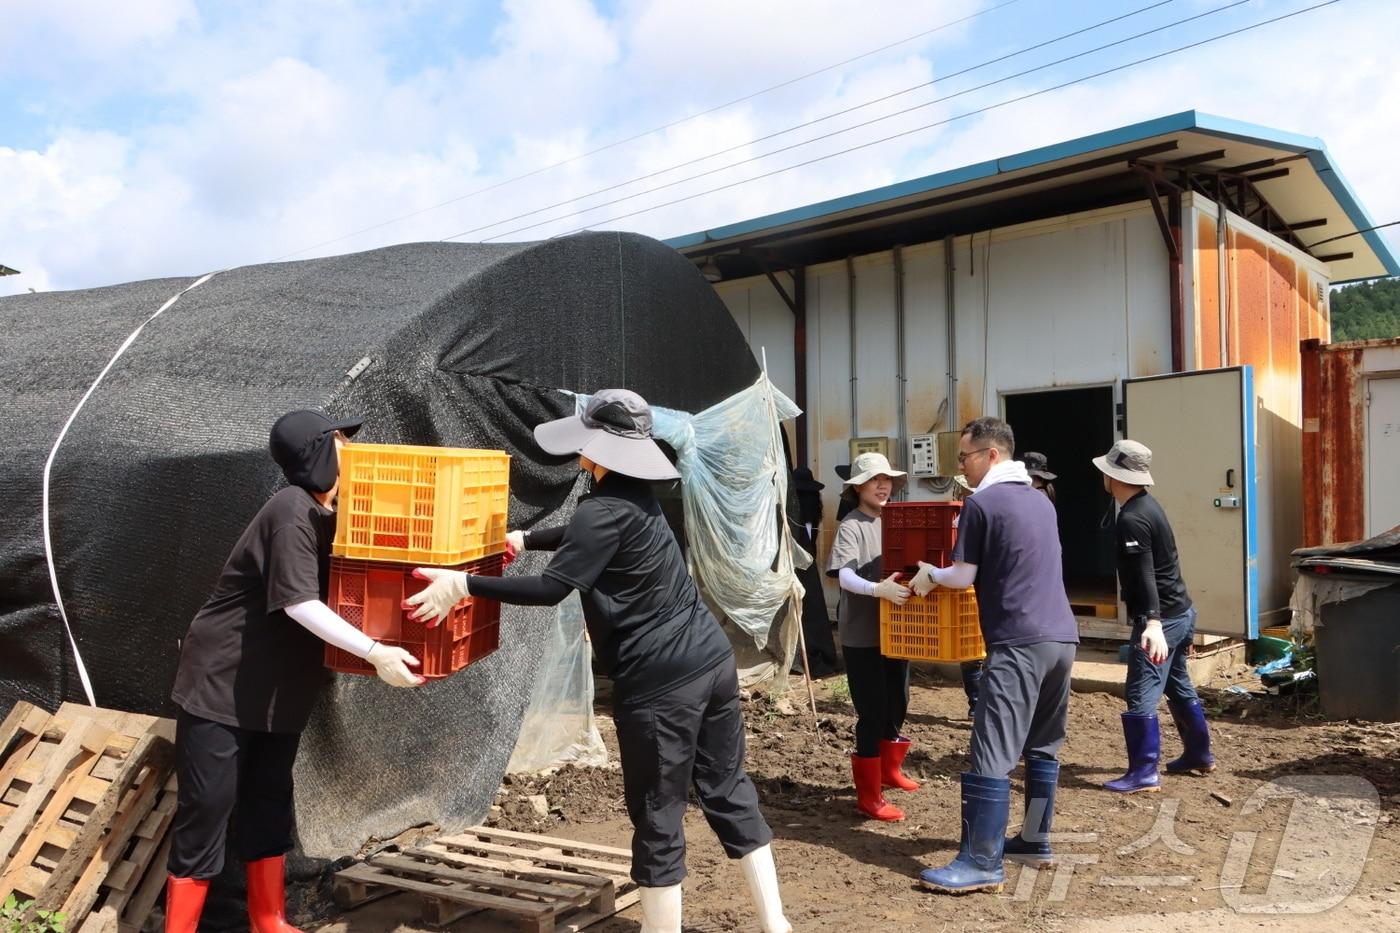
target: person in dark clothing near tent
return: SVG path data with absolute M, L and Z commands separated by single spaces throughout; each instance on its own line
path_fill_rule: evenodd
M 461 600 L 472 594 L 520 605 L 553 605 L 577 589 L 593 645 L 614 684 L 614 707 L 627 807 L 634 827 L 632 877 L 641 887 L 642 933 L 680 933 L 683 881 L 686 873 L 683 819 L 692 785 L 706 818 L 730 858 L 739 860 L 764 933 L 785 933 L 791 929 L 783 911 L 771 848 L 772 832 L 759 810 L 757 791 L 744 769 L 745 734 L 734 655 L 728 639 L 700 596 L 648 481 L 677 480 L 680 476 L 652 437 L 652 414 L 644 398 L 624 389 L 604 389 L 590 398 L 582 414 L 538 425 L 534 437 L 546 454 L 578 455 L 580 468 L 593 479 L 592 492 L 582 497 L 568 526 L 510 534 L 515 546 L 556 552 L 541 576 L 489 578 L 438 568 L 418 569 L 431 585 L 409 599 L 417 619 L 440 620 Z
M 820 491 L 826 487 L 820 481 L 816 481 L 809 468 L 799 467 L 791 473 L 799 509 L 794 525 L 793 532 L 798 544 L 814 558 L 811 566 L 797 573 L 805 589 L 802 614 L 802 624 L 807 658 L 812 678 L 821 678 L 834 674 L 840 669 L 824 594 L 820 571 L 816 559 L 816 543 L 823 517 L 823 507 Z
M 1187 666 L 1197 614 L 1182 578 L 1174 533 L 1160 504 L 1146 490 L 1153 484 L 1150 449 L 1136 441 L 1123 440 L 1092 462 L 1104 475 L 1104 487 L 1118 502 L 1117 533 L 1118 577 L 1132 627 L 1131 651 L 1125 693 L 1129 708 L 1121 717 L 1129 761 L 1127 773 L 1104 784 L 1106 789 L 1120 793 L 1157 792 L 1159 788 L 1160 728 L 1156 710 L 1164 691 L 1184 748 L 1183 755 L 1165 765 L 1168 773 L 1207 773 L 1215 769 L 1208 724 Z
M 254 517 L 229 556 L 214 591 L 194 619 L 183 642 L 172 698 L 177 705 L 176 757 L 179 788 L 168 867 L 166 932 L 196 933 L 211 879 L 222 872 L 229 816 L 236 815 L 238 848 L 246 864 L 249 921 L 252 933 L 297 933 L 285 920 L 284 856 L 294 846 L 293 768 L 300 737 L 324 678 L 323 641 L 370 661 L 383 681 L 402 688 L 423 683 L 407 666 L 420 663 L 401 648 L 378 644 L 326 606 L 341 445 L 361 427 L 361 418 L 333 421 L 318 411 L 301 410 L 280 417 L 271 430 L 270 451 L 291 485 L 275 494 Z

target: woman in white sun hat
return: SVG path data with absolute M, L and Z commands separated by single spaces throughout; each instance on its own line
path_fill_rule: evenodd
M 869 451 L 858 456 L 851 465 L 843 493 L 854 505 L 838 526 L 827 568 L 828 575 L 838 578 L 841 590 L 839 633 L 851 696 L 857 714 L 856 747 L 850 758 L 859 811 L 882 822 L 903 820 L 903 811 L 883 798 L 883 786 L 914 792 L 920 786 L 902 773 L 902 763 L 910 748 L 910 740 L 901 734 L 908 706 L 909 661 L 884 657 L 879 650 L 879 599 L 902 605 L 909 599 L 910 591 L 896 581 L 896 575 L 882 576 L 882 510 L 895 491 L 904 485 L 906 473 L 892 469 L 886 457 Z
M 484 577 L 438 568 L 419 568 L 432 584 L 407 601 L 422 608 L 413 617 L 439 620 L 470 594 L 514 604 L 555 605 L 577 589 L 593 646 L 614 685 L 614 708 L 627 808 L 634 827 L 631 875 L 641 889 L 642 930 L 648 933 L 680 933 L 686 846 L 682 826 L 691 788 L 729 858 L 737 859 L 754 901 L 758 926 L 766 933 L 786 933 L 792 929 L 784 915 L 771 848 L 772 832 L 759 810 L 757 791 L 744 769 L 745 735 L 734 654 L 727 638 L 701 597 L 649 482 L 681 478 L 652 435 L 652 414 L 644 398 L 626 389 L 603 389 L 591 397 L 581 415 L 540 424 L 533 434 L 546 454 L 578 457 L 580 469 L 592 478 L 592 491 L 580 499 L 568 526 L 509 533 L 516 549 L 553 550 L 555 555 L 541 576 Z

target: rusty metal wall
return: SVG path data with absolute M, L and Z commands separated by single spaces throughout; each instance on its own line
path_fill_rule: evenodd
M 1304 540 L 1303 413 L 1299 340 L 1327 332 L 1326 290 L 1328 286 L 1326 267 L 1275 237 L 1235 215 L 1226 213 L 1225 314 L 1221 316 L 1217 204 L 1196 194 L 1184 202 L 1194 243 L 1193 274 L 1186 306 L 1192 310 L 1196 367 L 1203 369 L 1250 364 L 1256 373 L 1259 552 L 1261 610 L 1281 614 L 1293 586 L 1288 554 Z M 1225 330 L 1227 353 L 1221 359 L 1221 327 Z
M 1367 382 L 1372 376 L 1393 374 L 1400 366 L 1400 339 L 1387 339 L 1328 345 L 1315 338 L 1304 341 L 1302 353 L 1304 546 L 1317 546 L 1367 538 Z

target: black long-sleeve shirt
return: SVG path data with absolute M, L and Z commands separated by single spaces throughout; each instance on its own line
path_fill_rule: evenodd
M 472 576 L 469 582 L 469 589 L 472 594 L 516 605 L 530 605 L 537 606 L 556 605 L 566 597 L 572 588 L 562 581 L 546 576 L 500 577 Z M 568 529 L 567 525 L 524 532 L 526 550 L 555 551 L 560 546 Z
M 598 657 L 614 683 L 617 702 L 639 702 L 693 679 L 733 655 L 728 639 L 704 603 L 687 569 L 679 546 L 648 483 L 610 472 L 580 501 L 567 528 L 530 532 L 527 547 L 556 552 L 542 575 L 503 578 L 471 577 L 469 592 L 513 604 L 551 605 L 562 600 L 571 589 L 579 592 L 585 622 Z
M 1192 603 L 1181 575 L 1178 553 L 1173 531 L 1159 503 L 1144 490 L 1122 505 L 1117 520 L 1117 567 L 1121 592 L 1131 619 L 1145 618 L 1154 619 L 1172 618 L 1187 613 Z

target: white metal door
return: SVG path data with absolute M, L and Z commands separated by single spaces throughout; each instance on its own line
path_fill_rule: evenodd
M 1369 379 L 1368 386 L 1366 489 L 1367 516 L 1366 533 L 1369 538 L 1400 524 L 1400 484 L 1395 483 L 1395 473 L 1400 460 L 1400 375 Z
M 1198 612 L 1197 631 L 1250 639 L 1257 636 L 1258 601 L 1254 395 L 1251 367 L 1232 368 L 1124 381 L 1126 436 L 1147 445 L 1153 452 L 1151 471 L 1157 484 L 1150 492 L 1161 503 L 1175 533 L 1185 583 Z

